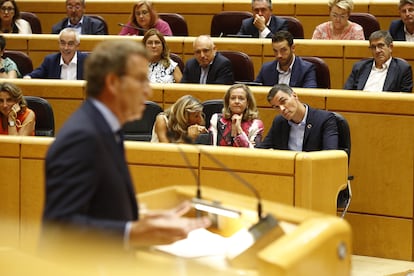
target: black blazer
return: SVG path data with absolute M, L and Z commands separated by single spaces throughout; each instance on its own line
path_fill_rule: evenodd
M 233 84 L 234 82 L 233 72 L 232 65 L 229 59 L 228 59 L 218 52 L 216 52 L 215 58 L 210 66 L 206 82 L 208 84 Z M 191 58 L 193 59 L 188 60 L 186 64 L 183 72 L 183 76 L 180 83 L 200 83 L 201 69 L 199 64 L 195 58 Z
M 400 19 L 398 20 L 393 20 L 390 25 L 389 29 L 389 33 L 390 33 L 394 41 L 406 41 L 406 39 L 404 29 L 404 24 L 402 20 Z
M 104 25 L 101 21 L 91 17 L 87 16 L 83 16 L 83 20 L 81 30 L 81 34 L 98 35 L 108 35 L 106 34 L 104 29 Z M 62 29 L 69 27 L 68 24 L 68 18 L 64 18 L 59 22 L 52 26 L 52 34 L 59 34 Z
M 56 53 L 54 54 L 47 55 L 40 66 L 27 75 L 32 78 L 51 79 L 61 79 L 61 67 L 60 65 L 61 53 Z M 77 80 L 84 80 L 84 71 L 83 73 L 85 59 L 89 54 L 78 51 L 77 54 Z
M 313 88 L 317 88 L 316 70 L 314 65 L 310 62 L 304 60 L 297 56 L 295 56 L 295 61 L 292 67 L 291 77 L 290 79 L 289 86 L 294 87 Z M 268 62 L 263 65 L 255 81 L 261 83 L 266 86 L 273 86 L 279 82 L 279 72 L 277 69 L 277 63 L 278 63 L 275 59 L 274 61 Z
M 241 27 L 238 33 L 240 35 L 250 35 L 254 38 L 258 38 L 259 36 L 259 30 L 254 26 L 253 22 L 254 18 L 253 17 L 251 18 L 243 19 Z M 273 15 L 271 17 L 270 26 L 268 26 L 270 32 L 267 36 L 267 38 L 271 38 L 274 33 L 281 30 L 288 30 L 288 23 L 286 20 Z
M 404 60 L 399 58 L 392 58 L 383 87 L 383 91 L 394 92 L 412 92 L 413 85 L 412 76 L 412 70 L 411 65 Z M 364 87 L 367 81 L 373 65 L 374 59 L 370 58 L 371 59 L 365 59 L 354 64 L 352 71 L 345 84 L 343 89 L 354 90 L 363 90 Z
M 46 160 L 46 199 L 43 217 L 44 223 L 64 223 L 88 230 L 101 230 L 123 236 L 126 223 L 138 219 L 138 209 L 134 190 L 124 155 L 120 150 L 113 133 L 101 114 L 91 102 L 87 99 L 82 105 L 69 119 L 62 128 L 47 153 Z
M 303 144 L 303 151 L 310 151 L 329 150 L 338 149 L 338 133 L 336 121 L 334 114 L 330 112 L 309 107 L 306 122 Z M 290 126 L 287 120 L 280 115 L 276 116 L 268 133 L 263 142 L 256 146 L 258 148 L 270 148 L 284 150 L 289 150 L 288 145 L 289 140 Z

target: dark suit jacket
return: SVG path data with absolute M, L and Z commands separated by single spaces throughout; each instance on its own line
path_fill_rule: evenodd
M 123 236 L 126 223 L 138 219 L 138 209 L 134 190 L 126 162 L 123 154 L 115 140 L 115 136 L 103 117 L 90 100 L 86 100 L 82 106 L 72 115 L 62 128 L 47 153 L 46 160 L 46 200 L 43 217 L 45 223 L 63 223 L 92 231 L 97 229 Z
M 51 79 L 60 79 L 61 71 L 60 61 L 61 57 L 61 53 L 56 53 L 54 54 L 47 55 L 40 66 L 27 75 L 32 78 Z M 84 78 L 83 72 L 84 62 L 88 54 L 78 51 L 77 54 L 78 61 L 77 62 L 77 80 L 83 80 Z
M 383 91 L 394 92 L 412 92 L 413 85 L 412 76 L 412 69 L 410 65 L 405 60 L 398 58 L 392 58 L 383 87 Z M 370 58 L 371 59 L 365 59 L 354 64 L 352 71 L 345 84 L 343 89 L 354 90 L 363 90 L 364 87 L 367 81 L 373 65 L 374 59 Z
M 232 65 L 229 59 L 217 52 L 215 58 L 210 66 L 206 82 L 208 84 L 233 84 L 234 82 L 233 72 Z M 185 66 L 181 83 L 200 83 L 201 69 L 199 64 L 195 58 L 191 58 L 193 59 L 188 60 Z
M 103 22 L 94 18 L 87 16 L 83 16 L 83 20 L 81 30 L 81 34 L 98 35 L 107 35 L 107 33 L 105 33 L 105 28 Z M 67 23 L 68 23 L 68 18 L 66 17 L 52 27 L 52 34 L 59 34 L 62 29 L 69 27 Z
M 389 30 L 390 33 L 394 41 L 406 41 L 406 39 L 404 29 L 404 24 L 402 20 L 400 19 L 398 20 L 393 20 L 390 25 Z
M 292 70 L 289 86 L 294 87 L 313 88 L 317 88 L 316 71 L 315 66 L 311 63 L 300 58 L 301 57 L 296 56 L 295 61 L 293 65 Z M 261 83 L 266 86 L 272 86 L 278 83 L 279 79 L 279 73 L 276 68 L 277 68 L 277 61 L 275 61 L 264 63 L 255 81 Z
M 254 17 L 251 18 L 243 19 L 241 27 L 238 33 L 238 34 L 243 35 L 250 35 L 254 38 L 258 38 L 259 36 L 259 31 L 253 24 Z M 270 26 L 268 26 L 269 30 L 271 31 L 267 36 L 267 38 L 271 38 L 274 33 L 281 30 L 288 30 L 288 22 L 284 19 L 280 18 L 276 16 L 272 15 L 271 17 Z
M 322 110 L 314 109 L 309 106 L 306 122 L 303 144 L 303 151 L 314 151 L 338 149 L 338 131 L 335 117 L 333 113 Z M 290 126 L 287 120 L 280 115 L 276 116 L 268 133 L 263 142 L 256 146 L 259 148 L 270 148 L 284 150 L 289 150 L 288 145 L 290 129 Z

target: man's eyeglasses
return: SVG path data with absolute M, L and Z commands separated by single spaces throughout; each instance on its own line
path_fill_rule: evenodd
M 331 16 L 335 19 L 337 19 L 344 20 L 348 18 L 348 14 L 343 14 L 331 13 Z
M 14 12 L 15 9 L 12 7 L 1 7 L 0 9 L 2 13 L 7 13 L 5 12 L 11 13 L 9 12 Z
M 384 43 L 379 43 L 375 45 L 375 44 L 370 45 L 368 48 L 374 51 L 375 50 L 378 48 L 380 50 L 381 50 L 387 47 L 387 46 L 389 46 Z
M 63 41 L 59 41 L 60 46 L 66 47 L 64 46 L 73 47 L 77 44 L 76 43 L 75 41 L 68 41 L 70 42 Z
M 74 10 L 78 11 L 82 9 L 82 6 L 80 5 L 71 6 L 73 5 L 68 5 L 65 7 L 69 10 L 71 10 L 76 9 Z
M 136 10 L 135 15 L 139 17 L 139 16 L 143 15 L 141 16 L 145 16 L 149 14 L 149 11 L 145 10 L 141 11 L 137 11 Z

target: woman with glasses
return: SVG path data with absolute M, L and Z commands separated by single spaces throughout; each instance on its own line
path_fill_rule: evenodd
M 328 4 L 330 13 L 331 21 L 326 22 L 319 25 L 315 28 L 312 39 L 339 40 L 365 40 L 363 29 L 359 24 L 349 21 L 349 16 L 353 9 L 353 0 L 329 0 Z
M 185 95 L 178 99 L 173 105 L 163 112 L 159 113 L 156 118 L 153 128 L 151 142 L 178 143 L 191 143 L 195 142 L 199 135 L 203 133 L 207 133 L 207 130 L 204 125 L 205 125 L 204 115 L 202 111 L 203 110 L 203 106 L 199 100 L 190 95 Z
M 149 56 L 150 63 L 149 64 L 149 79 L 151 83 L 172 83 L 174 82 L 179 83 L 182 77 L 182 73 L 177 63 L 170 58 L 170 52 L 167 44 L 163 35 L 158 30 L 153 28 L 147 31 L 144 36 L 143 41 L 144 46 L 147 48 Z
M 147 30 L 154 28 L 160 31 L 164 35 L 168 36 L 172 36 L 172 32 L 170 27 L 168 23 L 164 20 L 160 19 L 157 13 L 153 7 L 151 2 L 144 0 L 134 4 L 128 23 L 124 25 L 119 34 L 120 35 L 144 35 Z
M 13 0 L 0 0 L 0 33 L 10 33 L 29 34 L 33 34 L 29 23 L 25 20 L 20 18 L 20 12 L 15 1 Z

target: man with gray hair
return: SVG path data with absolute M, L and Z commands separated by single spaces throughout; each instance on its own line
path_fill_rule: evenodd
M 354 64 L 352 71 L 345 84 L 343 89 L 354 90 L 362 90 L 372 92 L 379 92 L 383 91 L 394 92 L 412 92 L 413 85 L 412 78 L 412 70 L 411 65 L 401 58 L 392 57 L 393 39 L 388 31 L 380 30 L 371 34 L 369 38 L 369 48 L 372 54 L 373 58 L 365 59 Z
M 80 43 L 80 35 L 74 28 L 64 28 L 59 34 L 59 48 L 60 52 L 48 55 L 44 59 L 41 65 L 33 71 L 25 76 L 24 78 L 58 79 L 73 80 L 83 80 L 83 68 L 84 62 L 88 54 L 78 51 Z
M 392 21 L 389 28 L 389 32 L 395 41 L 409 41 L 414 42 L 414 0 L 400 0 L 398 7 L 401 19 L 395 20 Z
M 242 25 L 238 33 L 240 35 L 250 36 L 254 38 L 271 38 L 274 33 L 281 30 L 288 30 L 288 25 L 287 21 L 283 19 L 272 14 L 272 4 L 271 0 L 252 0 L 252 9 L 253 17 L 242 20 Z

